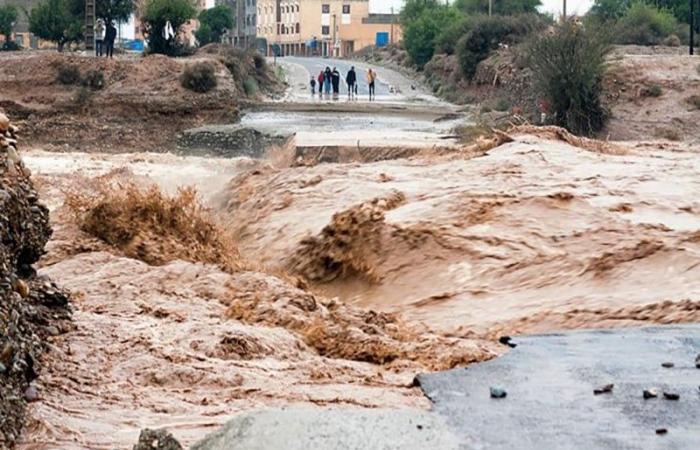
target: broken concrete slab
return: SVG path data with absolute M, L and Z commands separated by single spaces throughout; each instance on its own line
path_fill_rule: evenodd
M 190 450 L 226 450 L 235 449 L 258 450 L 279 449 L 292 450 L 321 449 L 328 450 L 339 449 L 387 450 L 391 449 L 412 450 L 434 449 L 447 450 L 460 448 L 457 438 L 446 426 L 442 418 L 426 411 L 415 410 L 323 409 L 312 409 L 305 406 L 279 410 L 265 410 L 240 414 L 221 428 L 193 446 Z
M 514 338 L 517 347 L 504 356 L 487 362 L 445 372 L 422 375 L 416 378 L 424 392 L 435 404 L 435 413 L 444 417 L 451 429 L 460 437 L 462 445 L 475 448 L 528 450 L 548 448 L 565 449 L 695 449 L 700 441 L 700 376 L 694 366 L 694 359 L 700 349 L 700 325 L 585 331 Z M 681 394 L 678 401 L 646 401 L 638 394 L 649 386 L 655 386 Z M 489 387 L 495 383 L 508 390 L 508 398 L 495 400 L 489 394 Z M 593 395 L 594 388 L 608 383 L 615 383 L 614 391 L 606 395 Z M 661 367 L 661 362 L 669 360 L 677 362 L 672 370 Z M 667 433 L 657 434 L 657 429 L 667 429 Z

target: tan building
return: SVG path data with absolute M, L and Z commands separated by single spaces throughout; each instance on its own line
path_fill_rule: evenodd
M 257 36 L 267 41 L 268 54 L 272 55 L 278 49 L 280 55 L 314 55 L 342 57 L 375 43 L 380 40 L 386 43 L 397 42 L 400 38 L 400 27 L 396 16 L 389 14 L 369 14 L 369 0 L 257 0 Z

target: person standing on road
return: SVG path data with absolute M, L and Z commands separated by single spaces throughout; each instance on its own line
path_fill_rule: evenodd
M 321 70 L 319 74 L 317 79 L 318 83 L 318 90 L 319 96 L 322 96 L 323 89 L 324 83 L 324 79 L 325 79 L 323 70 Z
M 376 73 L 370 68 L 369 67 L 366 77 L 369 88 L 369 100 L 371 101 L 376 98 L 375 89 Z
M 338 94 L 339 94 L 340 74 L 336 67 L 334 67 L 332 73 L 332 84 L 334 97 L 337 98 Z
M 325 71 L 324 72 L 324 91 L 326 95 L 330 95 L 331 89 L 331 83 L 332 73 L 330 67 L 326 67 Z
M 94 27 L 95 45 L 95 57 L 101 57 L 103 53 L 103 45 L 105 37 L 105 28 L 104 23 L 102 19 L 98 19 Z
M 116 38 L 117 32 L 116 28 L 114 26 L 112 21 L 110 20 L 107 24 L 105 35 L 105 56 L 109 58 L 113 58 L 114 44 Z
M 357 78 L 354 66 L 352 66 L 346 76 L 346 81 L 348 88 L 348 98 L 353 98 L 356 93 L 356 88 Z

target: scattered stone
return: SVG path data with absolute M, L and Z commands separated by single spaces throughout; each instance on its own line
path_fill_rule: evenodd
M 133 450 L 183 450 L 183 448 L 177 440 L 165 429 L 152 430 L 150 429 L 143 429 L 140 434 L 138 443 L 133 448 Z
M 1 363 L 0 364 L 0 374 L 3 374 L 7 369 L 5 365 Z
M 512 338 L 509 336 L 503 336 L 499 338 L 499 343 L 503 345 L 506 345 L 512 348 L 518 347 L 516 346 L 518 345 L 512 342 Z
M 672 362 L 665 362 L 661 364 L 662 367 L 667 368 L 672 368 L 676 365 Z
M 594 390 L 594 395 L 598 395 L 606 393 L 611 393 L 614 387 L 614 384 L 607 384 L 602 386 L 595 389 Z
M 678 393 L 664 392 L 663 395 L 667 400 L 679 400 L 680 396 Z
M 10 129 L 10 123 L 9 119 L 5 114 L 1 113 L 0 114 L 0 132 L 4 133 Z
M 498 387 L 490 387 L 490 395 L 492 398 L 496 398 L 501 399 L 499 398 L 504 398 L 508 395 L 505 389 Z
M 14 290 L 18 293 L 19 293 L 22 298 L 27 298 L 29 295 L 29 287 L 26 282 L 19 278 L 15 280 L 14 286 Z
M 651 389 L 647 389 L 643 391 L 643 397 L 644 399 L 657 398 L 658 396 L 658 392 L 656 389 L 652 388 Z
M 25 390 L 24 397 L 27 402 L 35 402 L 39 400 L 40 400 L 39 392 L 37 390 L 34 385 L 31 385 Z
M 658 428 L 660 429 L 656 429 L 656 434 L 659 435 L 664 435 L 668 433 L 668 430 L 665 428 Z
M 696 357 L 695 362 L 695 364 L 696 368 L 700 369 L 700 355 L 699 353 Z

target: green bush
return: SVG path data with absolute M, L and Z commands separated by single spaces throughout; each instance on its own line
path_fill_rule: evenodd
M 181 85 L 185 88 L 192 91 L 200 93 L 206 93 L 213 89 L 217 86 L 217 81 L 214 68 L 210 63 L 202 62 L 187 66 L 180 77 Z
M 424 10 L 416 19 L 404 24 L 405 30 L 403 39 L 406 50 L 412 61 L 418 68 L 422 69 L 425 65 L 431 59 L 435 52 L 438 37 L 443 30 L 450 27 L 459 20 L 460 16 L 455 9 L 444 6 L 440 6 Z
M 556 27 L 554 33 L 544 35 L 534 40 L 529 49 L 529 63 L 540 96 L 549 103 L 550 122 L 563 127 L 576 134 L 583 135 L 591 135 L 603 128 L 608 115 L 601 103 L 602 79 L 606 69 L 605 57 L 610 50 L 606 37 L 600 33 L 590 31 L 571 23 L 564 23 Z
M 492 0 L 492 13 L 498 15 L 508 15 L 526 13 L 533 13 L 537 12 L 537 7 L 541 5 L 541 0 Z M 488 14 L 489 10 L 489 0 L 454 0 L 455 7 L 469 14 Z
M 457 49 L 457 44 L 461 38 L 470 32 L 474 24 L 473 16 L 466 16 L 450 24 L 442 30 L 435 40 L 435 53 L 438 54 L 444 53 L 450 55 L 456 53 Z
M 490 53 L 498 48 L 500 44 L 512 45 L 530 35 L 537 30 L 541 30 L 550 24 L 549 18 L 534 14 L 525 14 L 513 16 L 475 16 L 472 20 L 471 30 L 458 41 L 457 48 L 457 54 L 462 72 L 467 79 L 472 79 L 479 63 L 488 57 Z
M 57 70 L 57 81 L 62 84 L 67 85 L 75 85 L 81 82 L 81 76 L 80 71 L 78 66 L 74 64 L 65 63 L 60 65 Z
M 243 85 L 246 96 L 250 97 L 255 95 L 258 91 L 259 87 L 257 82 L 254 78 L 250 77 L 249 77 L 244 80 Z
M 663 90 L 661 86 L 657 84 L 653 84 L 653 85 L 645 87 L 641 89 L 640 95 L 644 97 L 659 97 L 663 94 Z
M 618 21 L 615 27 L 615 42 L 619 44 L 654 45 L 660 44 L 663 40 L 675 32 L 677 28 L 677 22 L 674 16 L 667 10 L 658 8 L 642 1 L 637 1 L 629 7 Z
M 105 80 L 103 72 L 99 70 L 89 70 L 82 79 L 82 86 L 95 90 L 100 90 L 104 88 L 105 84 Z
M 5 43 L 11 42 L 10 38 L 12 34 L 14 26 L 17 20 L 18 15 L 17 8 L 13 5 L 0 5 L 0 35 L 3 35 Z
M 686 102 L 690 105 L 692 109 L 696 110 L 700 110 L 700 95 L 692 95 L 686 99 Z

